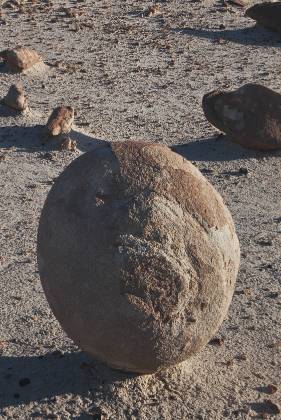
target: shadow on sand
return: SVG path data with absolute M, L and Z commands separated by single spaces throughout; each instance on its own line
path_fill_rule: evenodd
M 84 353 L 80 352 L 66 353 L 55 352 L 46 354 L 43 356 L 30 356 L 14 357 L 2 356 L 0 359 L 0 409 L 10 406 L 16 406 L 33 402 L 37 402 L 45 399 L 49 400 L 57 396 L 67 394 L 74 394 L 86 397 L 89 393 L 93 393 L 102 387 L 106 391 L 107 387 L 117 382 L 121 382 L 134 377 L 138 375 L 114 370 L 91 358 Z
M 178 33 L 192 37 L 202 38 L 209 39 L 214 42 L 220 39 L 230 42 L 246 45 L 268 46 L 277 47 L 281 47 L 281 37 L 277 34 L 261 27 L 257 25 L 252 27 L 236 29 L 215 30 L 207 29 L 185 28 L 173 28 L 172 31 Z
M 0 127 L 0 149 L 15 147 L 27 152 L 46 151 L 50 151 L 59 150 L 61 139 L 48 137 L 45 130 L 45 126 L 41 125 L 27 126 L 22 125 L 22 121 L 19 120 L 19 125 L 16 125 Z M 90 151 L 101 145 L 106 143 L 106 141 L 94 138 L 75 129 L 73 129 L 69 135 L 72 140 L 76 140 L 78 149 L 83 152 Z M 1 105 L 0 108 L 0 116 L 11 117 L 15 117 L 15 123 L 17 123 L 16 118 L 17 117 L 21 118 L 19 113 Z
M 260 152 L 244 148 L 227 140 L 226 136 L 220 135 L 219 136 L 203 139 L 199 139 L 182 144 L 171 146 L 171 150 L 179 154 L 190 161 L 214 161 L 212 162 L 229 161 L 253 158 L 260 159 L 266 156 L 273 156 L 280 155 L 280 151 L 272 152 Z

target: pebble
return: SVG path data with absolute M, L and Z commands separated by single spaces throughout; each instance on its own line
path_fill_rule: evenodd
M 71 131 L 74 120 L 74 110 L 72 107 L 68 106 L 60 106 L 56 108 L 55 108 L 51 114 L 49 118 L 46 126 L 49 136 L 57 136 L 61 134 L 67 134 Z
M 7 106 L 18 111 L 23 111 L 28 108 L 27 107 L 27 100 L 24 94 L 23 86 L 20 84 L 15 84 L 11 85 L 7 94 L 2 100 L 2 103 Z

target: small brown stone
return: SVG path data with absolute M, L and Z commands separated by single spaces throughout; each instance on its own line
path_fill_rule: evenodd
M 71 152 L 75 152 L 77 149 L 77 143 L 76 141 L 71 139 L 68 137 L 62 141 L 60 146 L 61 150 L 66 150 Z
M 260 25 L 266 28 L 277 32 L 281 34 L 281 1 L 275 2 L 268 2 L 257 4 L 249 8 L 246 12 L 246 16 L 251 18 L 257 22 Z
M 249 149 L 266 150 L 273 150 L 281 148 L 281 116 L 280 112 L 281 104 L 281 95 L 264 86 L 256 84 L 247 84 L 234 91 L 214 91 L 204 95 L 202 104 L 205 115 L 209 122 L 227 135 L 231 141 Z
M 0 56 L 6 63 L 9 69 L 14 72 L 21 72 L 24 70 L 28 69 L 38 63 L 42 62 L 42 58 L 33 50 L 29 49 L 25 47 L 17 47 L 14 49 L 10 49 L 0 52 Z
M 3 98 L 2 103 L 9 107 L 19 111 L 24 111 L 27 107 L 27 100 L 24 94 L 23 86 L 20 84 L 13 84 L 9 89 L 7 95 Z
M 56 108 L 55 108 L 49 118 L 46 126 L 48 131 L 49 136 L 57 136 L 61 134 L 67 134 L 71 131 L 72 125 L 74 121 L 74 110 L 72 107 L 68 106 L 60 106 Z
M 154 16 L 160 13 L 160 6 L 159 4 L 155 4 L 153 5 L 148 7 L 148 9 L 146 11 L 145 15 L 149 17 Z

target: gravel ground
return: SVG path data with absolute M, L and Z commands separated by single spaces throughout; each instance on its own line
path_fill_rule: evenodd
M 161 13 L 154 17 L 144 17 L 143 12 L 149 4 L 143 1 L 45 1 L 23 1 L 23 11 L 4 7 L 8 2 L 2 2 L 0 50 L 20 45 L 34 48 L 46 62 L 21 75 L 10 74 L 0 69 L 0 96 L 5 95 L 11 83 L 22 80 L 29 100 L 30 110 L 23 115 L 17 115 L 0 105 L 0 236 L 1 240 L 0 263 L 1 280 L 0 287 L 0 419 L 54 418 L 64 419 L 219 419 L 278 418 L 278 404 L 281 411 L 280 354 L 281 347 L 280 314 L 281 238 L 281 204 L 280 152 L 268 154 L 252 152 L 230 143 L 205 120 L 201 106 L 202 94 L 217 88 L 235 88 L 247 82 L 259 82 L 281 93 L 281 36 L 255 26 L 241 8 L 213 1 L 166 0 L 160 3 Z M 174 150 L 191 160 L 220 192 L 233 215 L 241 245 L 242 259 L 236 290 L 229 313 L 214 342 L 210 344 L 193 360 L 156 375 L 136 376 L 114 371 L 91 359 L 77 348 L 65 335 L 52 315 L 43 294 L 36 264 L 36 232 L 41 208 L 54 179 L 78 155 L 97 146 L 100 140 L 113 141 L 124 139 L 141 139 L 173 145 Z M 71 137 L 77 140 L 79 150 L 75 153 L 57 151 L 55 140 L 45 144 L 42 127 L 53 108 L 61 103 L 74 106 L 76 111 L 75 124 Z M 72 7 L 77 17 L 67 17 L 64 7 Z

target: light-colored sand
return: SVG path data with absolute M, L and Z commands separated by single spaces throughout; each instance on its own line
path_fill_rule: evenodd
M 29 99 L 30 111 L 21 117 L 0 106 L 0 224 L 1 228 L 0 277 L 0 418 L 9 419 L 51 418 L 66 419 L 108 418 L 114 419 L 188 419 L 259 418 L 273 407 L 266 400 L 281 404 L 280 368 L 281 333 L 280 329 L 281 223 L 281 153 L 266 154 L 250 152 L 216 137 L 218 132 L 205 121 L 201 107 L 201 99 L 204 93 L 219 87 L 235 88 L 247 82 L 259 82 L 281 93 L 280 65 L 281 61 L 281 41 L 280 36 L 254 26 L 251 20 L 243 17 L 243 10 L 230 6 L 227 10 L 215 1 L 169 1 L 161 3 L 162 15 L 143 19 L 140 14 L 148 5 L 145 1 L 54 1 L 48 12 L 43 1 L 25 2 L 34 12 L 18 14 L 6 8 L 6 25 L 1 24 L 0 50 L 21 44 L 36 49 L 50 67 L 41 66 L 22 75 L 7 74 L 2 67 L 0 75 L 0 92 L 3 97 L 12 83 L 22 81 Z M 236 290 L 229 314 L 217 335 L 225 339 L 221 346 L 208 345 L 194 360 L 156 376 L 137 377 L 113 371 L 94 361 L 78 350 L 64 334 L 50 312 L 42 291 L 37 270 L 35 249 L 38 218 L 46 195 L 54 179 L 77 155 L 99 145 L 96 139 L 112 141 L 131 138 L 180 145 L 175 149 L 196 164 L 223 196 L 232 213 L 241 243 L 242 261 Z M 78 141 L 78 154 L 55 151 L 55 140 L 48 144 L 42 130 L 52 109 L 62 103 L 73 106 L 77 111 L 75 128 L 72 137 Z M 74 32 L 73 19 L 65 18 L 61 8 L 66 5 L 81 11 L 78 21 L 93 24 Z M 278 391 L 269 396 L 268 384 L 277 384 Z M 239 173 L 240 168 L 247 168 L 248 175 Z M 219 30 L 221 24 L 225 24 L 225 30 Z

